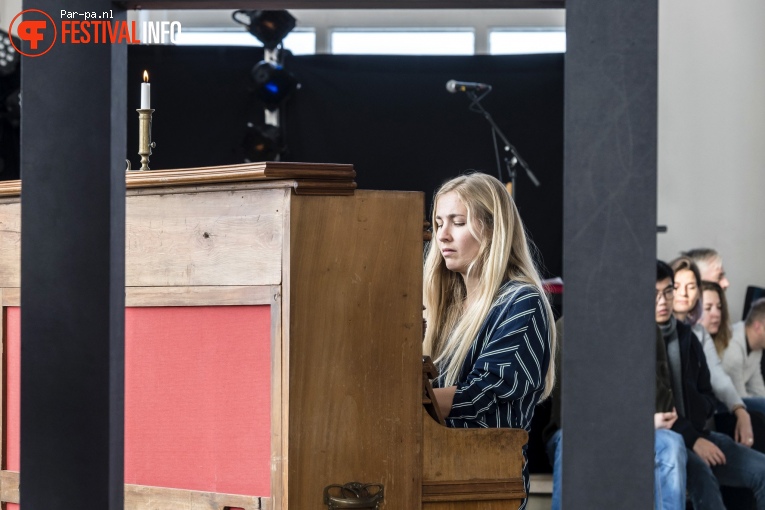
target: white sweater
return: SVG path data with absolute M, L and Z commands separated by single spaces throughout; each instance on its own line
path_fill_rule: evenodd
M 747 345 L 745 333 L 745 323 L 742 321 L 735 324 L 732 329 L 732 336 L 730 342 L 723 355 L 723 366 L 726 372 L 731 378 L 741 398 L 752 397 L 765 397 L 765 386 L 760 366 L 762 355 L 762 350 L 754 350 L 747 355 Z
M 738 392 L 731 379 L 724 369 L 715 347 L 713 339 L 706 329 L 699 322 L 692 327 L 693 332 L 701 342 L 710 373 L 710 380 L 714 394 L 726 407 L 731 413 L 735 407 L 744 406 Z

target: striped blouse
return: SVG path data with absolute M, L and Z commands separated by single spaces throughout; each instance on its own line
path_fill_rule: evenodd
M 551 352 L 548 318 L 539 291 L 531 286 L 510 281 L 502 286 L 462 366 L 455 393 L 451 412 L 446 419 L 447 426 L 470 428 L 521 428 L 529 431 L 535 407 L 543 392 Z M 444 367 L 440 367 L 442 374 L 432 383 L 436 387 L 443 387 Z M 524 462 L 523 476 L 528 493 L 528 471 Z M 525 445 L 523 453 L 525 460 L 527 455 Z

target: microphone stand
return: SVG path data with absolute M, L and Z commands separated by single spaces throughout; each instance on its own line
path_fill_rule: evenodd
M 469 109 L 476 113 L 482 114 L 491 126 L 498 172 L 500 180 L 502 180 L 501 174 L 500 153 L 497 143 L 497 136 L 503 142 L 505 154 L 504 161 L 509 180 L 508 184 L 511 195 L 515 200 L 515 181 L 517 174 L 516 165 L 520 165 L 536 188 L 541 186 L 540 182 L 524 160 L 519 154 L 516 148 L 509 142 L 507 138 L 497 125 L 490 114 L 479 102 L 491 91 L 491 87 L 488 90 L 479 96 L 472 90 L 466 92 L 471 101 Z

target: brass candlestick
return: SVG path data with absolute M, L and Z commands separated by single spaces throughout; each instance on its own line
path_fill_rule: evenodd
M 139 116 L 139 148 L 138 153 L 141 157 L 141 166 L 140 170 L 150 170 L 148 165 L 149 161 L 149 157 L 152 153 L 152 149 L 156 147 L 156 143 L 151 141 L 151 131 L 152 115 L 155 110 L 153 109 L 137 109 Z

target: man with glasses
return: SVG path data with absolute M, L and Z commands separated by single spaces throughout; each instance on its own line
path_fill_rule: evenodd
M 707 424 L 715 409 L 716 401 L 711 387 L 709 371 L 701 344 L 688 326 L 673 317 L 674 291 L 674 273 L 666 263 L 658 260 L 657 267 L 655 319 L 661 331 L 667 356 L 672 393 L 678 417 L 670 427 L 684 438 L 687 454 L 687 490 L 695 510 L 725 509 L 719 489 L 720 485 L 750 488 L 754 493 L 758 510 L 765 510 L 765 455 L 735 443 L 731 438 L 708 429 Z

